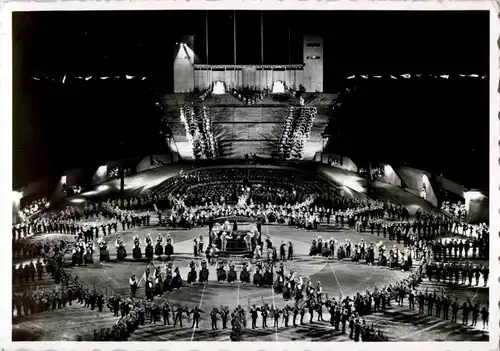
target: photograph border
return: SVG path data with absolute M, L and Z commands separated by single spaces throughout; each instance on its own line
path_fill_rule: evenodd
M 225 9 L 248 10 L 387 10 L 395 11 L 400 10 L 414 11 L 425 10 L 444 11 L 448 10 L 461 11 L 490 11 L 490 71 L 489 75 L 490 87 L 490 194 L 490 273 L 492 277 L 489 291 L 490 305 L 490 342 L 430 342 L 426 341 L 416 342 L 360 343 L 336 343 L 333 347 L 330 342 L 277 342 L 239 342 L 114 342 L 12 342 L 11 288 L 0 290 L 0 323 L 0 348 L 8 350 L 74 350 L 78 349 L 95 350 L 166 350 L 184 351 L 205 350 L 236 350 L 240 351 L 255 350 L 263 351 L 296 350 L 329 350 L 333 348 L 337 350 L 367 350 L 374 347 L 387 351 L 404 349 L 405 351 L 420 350 L 500 350 L 500 257 L 500 126 L 499 121 L 500 101 L 499 97 L 500 77 L 499 71 L 500 21 L 500 5 L 494 1 L 349 1 L 291 0 L 282 1 L 200 0 L 174 0 L 170 1 L 137 1 L 81 2 L 71 1 L 9 2 L 0 4 L 0 34 L 1 46 L 0 67 L 1 109 L 0 129 L 1 137 L 0 168 L 5 171 L 0 173 L 0 193 L 5 201 L 1 201 L 0 222 L 3 233 L 0 237 L 0 247 L 4 248 L 0 258 L 0 281 L 10 285 L 12 278 L 11 266 L 12 262 L 11 239 L 8 234 L 11 226 L 12 158 L 12 12 L 23 11 L 146 10 L 221 10 Z

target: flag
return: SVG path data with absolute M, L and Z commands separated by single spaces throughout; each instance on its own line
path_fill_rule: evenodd
M 89 76 L 88 76 L 84 79 L 87 81 L 91 79 L 93 77 Z
M 100 77 L 101 80 L 105 80 L 110 78 L 109 77 Z
M 480 76 L 476 74 L 475 74 L 470 74 L 469 77 L 475 77 L 476 78 Z
M 440 77 L 444 79 L 448 79 L 449 77 L 449 75 L 440 75 Z
M 354 75 L 347 77 L 347 79 L 352 79 L 356 77 L 357 76 Z
M 364 79 L 368 79 L 368 76 L 366 75 L 362 75 L 360 76 Z
M 126 75 L 126 79 L 130 79 L 129 80 L 134 78 L 136 77 L 132 76 Z

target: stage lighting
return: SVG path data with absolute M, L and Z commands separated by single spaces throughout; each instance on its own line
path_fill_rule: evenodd
M 96 174 L 98 177 L 102 177 L 102 176 L 106 175 L 107 171 L 107 166 L 105 165 L 103 165 L 99 167 L 96 173 Z
M 101 185 L 99 186 L 98 186 L 96 190 L 98 191 L 96 192 L 102 192 L 107 190 L 111 187 L 108 185 Z
M 16 202 L 20 201 L 20 200 L 23 196 L 22 192 L 14 191 L 12 191 L 12 200 Z
M 482 199 L 485 196 L 479 191 L 468 191 L 464 193 L 464 196 L 466 200 L 473 201 Z
M 69 201 L 72 203 L 77 204 L 79 204 L 83 203 L 87 200 L 80 198 L 76 198 Z

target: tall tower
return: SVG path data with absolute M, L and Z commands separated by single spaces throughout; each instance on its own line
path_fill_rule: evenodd
M 304 58 L 303 84 L 307 92 L 323 92 L 323 38 L 319 36 L 304 36 L 303 44 L 304 46 L 303 52 Z
M 195 57 L 193 49 L 193 41 L 188 39 L 193 36 L 186 36 L 177 43 L 175 49 L 174 72 L 174 93 L 184 93 L 192 91 L 194 88 L 195 83 L 194 70 Z

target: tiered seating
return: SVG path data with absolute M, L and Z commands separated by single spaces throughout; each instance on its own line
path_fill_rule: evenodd
M 302 173 L 289 170 L 259 168 L 255 169 L 237 168 L 215 168 L 194 171 L 168 179 L 153 189 L 153 193 L 161 198 L 172 197 L 182 200 L 188 206 L 210 203 L 236 203 L 241 200 L 240 195 L 244 195 L 245 202 L 258 203 L 293 203 L 300 202 L 314 195 L 324 194 L 330 185 L 317 179 L 311 179 Z
M 281 158 L 290 159 L 302 159 L 305 143 L 309 140 L 312 128 L 317 112 L 316 107 L 290 107 L 289 114 L 286 119 L 284 128 L 278 151 Z
M 212 121 L 209 113 L 206 107 L 204 106 L 199 110 L 193 105 L 185 105 L 180 108 L 180 115 L 186 131 L 186 136 L 192 147 L 195 158 L 208 159 L 216 158 L 218 154 L 218 148 L 212 129 Z

